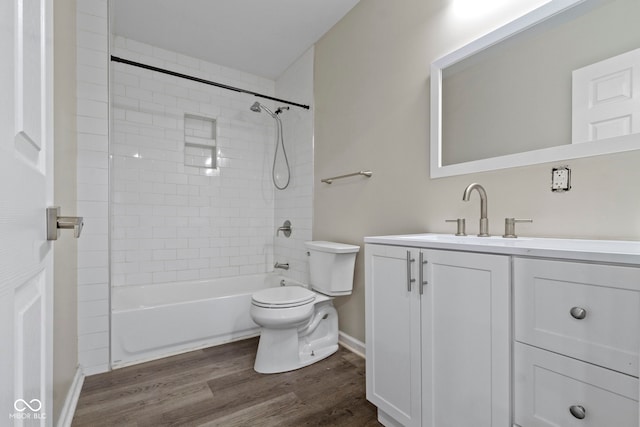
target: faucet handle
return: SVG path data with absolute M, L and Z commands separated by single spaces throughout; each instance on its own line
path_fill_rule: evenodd
M 291 234 L 292 230 L 291 223 L 289 220 L 285 220 L 282 226 L 277 228 L 276 236 L 279 236 L 280 231 L 283 231 L 284 236 L 288 238 Z
M 501 237 L 506 238 L 517 238 L 517 235 L 515 233 L 515 223 L 528 222 L 530 223 L 534 221 L 531 219 L 521 219 L 509 218 L 505 218 L 505 234 Z
M 455 235 L 458 236 L 466 236 L 466 222 L 465 218 L 459 218 L 455 219 L 449 219 L 444 221 L 447 222 L 456 222 L 457 224 L 457 230 Z

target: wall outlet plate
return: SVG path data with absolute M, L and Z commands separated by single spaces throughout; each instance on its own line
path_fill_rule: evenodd
M 571 188 L 571 170 L 565 166 L 563 167 L 552 168 L 552 177 L 551 190 L 554 192 L 560 192 L 569 191 Z

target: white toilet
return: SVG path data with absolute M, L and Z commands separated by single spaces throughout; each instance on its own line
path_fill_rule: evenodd
M 260 373 L 276 373 L 290 371 L 312 364 L 333 354 L 338 348 L 338 318 L 331 297 L 351 294 L 353 286 L 353 278 L 356 255 L 360 248 L 356 246 L 339 243 L 322 241 L 305 242 L 309 257 L 311 290 L 301 286 L 284 286 L 262 290 L 252 294 L 251 316 L 255 323 L 262 327 L 254 369 Z

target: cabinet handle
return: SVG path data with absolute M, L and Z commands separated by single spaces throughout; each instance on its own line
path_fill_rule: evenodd
M 414 283 L 415 279 L 411 277 L 411 263 L 415 262 L 415 259 L 411 258 L 411 252 L 407 250 L 407 292 L 411 292 L 412 283 Z
M 428 262 L 424 260 L 422 251 L 421 253 L 420 251 L 419 258 L 419 294 L 422 295 L 424 291 L 424 285 L 428 284 L 428 282 L 424 280 L 423 279 L 423 269 L 425 264 Z
M 586 411 L 584 407 L 579 405 L 571 405 L 569 409 L 570 412 L 575 418 L 580 419 L 584 419 L 586 415 Z
M 570 311 L 571 316 L 577 320 L 581 320 L 585 318 L 587 313 L 585 309 L 580 307 L 572 307 Z

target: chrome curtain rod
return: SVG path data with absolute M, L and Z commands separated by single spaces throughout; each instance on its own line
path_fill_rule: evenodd
M 117 57 L 112 55 L 111 57 L 111 61 L 125 64 L 149 70 L 154 71 L 189 80 L 209 85 L 236 92 L 252 95 L 257 97 L 271 100 L 302 108 L 308 110 L 310 106 L 285 100 L 236 87 L 196 77 L 153 66 Z

